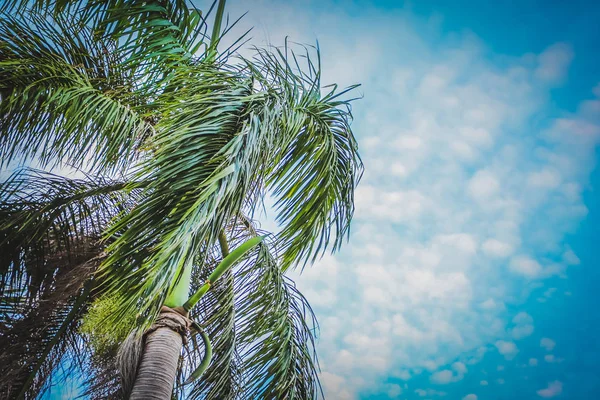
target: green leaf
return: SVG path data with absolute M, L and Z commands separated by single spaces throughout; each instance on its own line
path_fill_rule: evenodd
M 134 96 L 129 89 L 129 77 L 108 53 L 111 43 L 97 43 L 89 29 L 77 29 L 63 20 L 57 20 L 52 23 L 36 15 L 28 15 L 22 19 L 0 16 L 0 80 L 0 157 L 5 167 L 10 161 L 36 158 L 42 167 L 54 166 L 61 162 L 77 167 L 87 166 L 99 170 L 123 170 L 140 154 L 136 152 L 153 130 L 136 110 Z

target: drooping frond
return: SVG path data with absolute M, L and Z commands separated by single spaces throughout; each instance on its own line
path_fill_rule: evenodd
M 243 200 L 246 186 L 242 180 L 248 172 L 238 167 L 240 156 L 246 150 L 240 145 L 242 140 L 240 120 L 243 116 L 247 86 L 213 68 L 202 68 L 195 86 L 180 86 L 176 95 L 186 97 L 186 102 L 175 103 L 165 100 L 164 117 L 156 125 L 157 133 L 150 144 L 154 154 L 142 167 L 139 178 L 151 183 L 144 189 L 143 199 L 137 207 L 113 226 L 108 234 L 118 236 L 108 249 L 109 257 L 104 265 L 110 292 L 127 291 L 127 299 L 123 306 L 123 313 L 157 311 L 166 296 L 172 282 L 186 268 L 190 268 L 196 253 L 204 242 L 213 242 L 227 218 L 238 210 Z M 136 258 L 139 250 L 152 248 L 152 254 L 141 260 Z M 115 315 L 116 320 L 123 315 Z
M 247 256 L 244 262 L 233 270 L 230 276 L 203 297 L 198 307 L 192 311 L 191 317 L 203 324 L 213 343 L 213 361 L 202 377 L 189 388 L 185 386 L 178 388 L 184 399 L 237 399 L 254 398 L 311 399 L 318 398 L 320 391 L 314 341 L 316 322 L 309 306 L 304 298 L 284 275 L 276 258 L 270 250 L 275 242 L 263 244 Z M 226 229 L 229 244 L 234 248 L 249 238 L 264 233 L 255 228 L 253 222 L 239 215 Z M 184 369 L 183 377 L 190 373 L 190 367 L 197 365 L 202 358 L 204 349 L 201 341 L 191 343 L 189 358 L 191 366 Z M 200 273 L 196 273 L 197 279 L 194 286 L 200 287 L 216 261 L 209 261 Z M 220 259 L 218 246 L 210 252 L 212 258 Z M 234 285 L 229 289 L 230 281 Z
M 238 295 L 238 313 L 242 316 L 239 320 L 238 330 L 245 381 L 250 383 L 245 388 L 244 397 L 249 398 L 308 399 L 314 399 L 321 395 L 314 342 L 316 320 L 308 303 L 289 278 L 285 277 L 276 259 L 269 251 L 268 245 L 262 244 L 254 262 L 248 264 L 240 271 L 238 285 L 235 291 Z
M 92 299 L 89 286 L 83 291 L 83 282 L 88 281 L 98 266 L 102 250 L 101 233 L 110 220 L 119 213 L 131 209 L 135 203 L 138 190 L 124 191 L 125 183 L 89 176 L 84 179 L 71 179 L 31 169 L 22 169 L 0 185 L 0 297 L 4 305 L 0 319 L 0 373 L 0 397 L 14 398 L 21 392 L 27 398 L 35 398 L 48 388 L 49 378 L 55 374 L 58 366 L 80 370 L 85 364 L 88 377 L 98 384 L 109 368 L 96 368 L 103 356 L 92 357 L 88 344 L 79 332 L 80 321 Z M 104 384 L 104 390 L 112 387 Z
M 194 399 L 238 399 L 244 397 L 244 385 L 242 361 L 240 354 L 237 324 L 238 320 L 241 316 L 236 307 L 237 294 L 235 284 L 237 278 L 233 270 L 229 270 L 201 300 L 200 304 L 191 311 L 191 317 L 202 324 L 212 342 L 212 360 L 207 370 L 200 379 L 189 387 L 185 386 L 181 388 L 181 392 L 188 391 L 187 397 Z M 235 248 L 249 236 L 240 224 L 243 217 L 239 215 L 228 223 L 224 230 L 225 240 L 214 246 L 206 253 L 208 257 L 195 274 L 192 284 L 192 290 L 199 288 L 206 280 L 218 262 L 229 252 L 229 248 Z M 202 342 L 196 339 L 190 346 L 189 363 L 191 367 L 198 364 L 204 354 L 205 349 Z M 191 372 L 191 368 L 184 368 L 184 380 Z
M 31 169 L 21 169 L 0 185 L 0 295 L 5 297 L 19 296 L 34 300 L 41 288 L 51 282 L 58 269 L 95 257 L 101 250 L 98 242 L 104 229 L 114 216 L 133 207 L 139 189 L 124 191 L 125 183 L 88 176 L 89 180 L 79 179 L 72 179 Z
M 199 307 L 203 310 L 196 315 L 205 317 L 201 320 L 206 327 L 205 329 L 211 340 L 213 354 L 210 365 L 202 377 L 190 388 L 183 387 L 181 391 L 190 390 L 188 398 L 199 399 L 238 399 L 243 397 L 244 390 L 243 370 L 241 366 L 242 362 L 239 352 L 236 322 L 239 316 L 235 307 L 235 299 L 237 295 L 234 290 L 234 276 L 229 270 L 219 281 L 207 296 Z M 195 344 L 195 358 L 192 354 L 189 360 L 190 365 L 197 365 L 205 350 L 201 340 L 197 338 Z M 190 374 L 192 369 L 187 367 L 184 371 Z
M 321 97 L 319 90 L 319 73 L 311 62 L 308 73 L 295 73 L 286 67 L 287 58 L 259 51 L 262 61 L 252 64 L 247 60 L 246 69 L 229 71 L 207 66 L 195 67 L 194 86 L 190 85 L 190 69 L 186 69 L 186 76 L 172 78 L 171 84 L 177 88 L 176 97 L 185 96 L 186 102 L 174 103 L 170 99 L 176 93 L 164 92 L 155 103 L 164 102 L 164 116 L 155 126 L 157 132 L 150 145 L 154 149 L 154 157 L 148 160 L 143 171 L 144 178 L 153 182 L 148 190 L 148 199 L 114 229 L 128 228 L 110 249 L 114 252 L 108 260 L 107 267 L 125 259 L 136 249 L 152 247 L 155 253 L 140 265 L 127 262 L 136 272 L 131 274 L 123 267 L 111 268 L 121 274 L 111 279 L 132 293 L 132 300 L 122 312 L 131 312 L 141 304 L 142 311 L 158 310 L 171 283 L 190 263 L 202 242 L 214 243 L 218 230 L 250 199 L 249 195 L 270 187 L 279 198 L 279 219 L 285 225 L 280 237 L 284 269 L 297 262 L 312 261 L 323 252 L 332 238 L 334 250 L 339 246 L 347 233 L 353 210 L 353 192 L 362 168 L 354 139 L 349 128 L 350 112 L 342 107 L 349 105 L 333 91 Z M 122 280 L 129 275 L 131 284 Z
M 85 378 L 81 386 L 85 389 L 82 394 L 83 398 L 94 400 L 119 399 L 124 399 L 121 379 L 118 369 L 115 363 L 116 351 L 104 353 L 98 353 L 94 347 L 88 345 L 86 348 L 87 352 L 85 362 L 80 365 L 80 369 L 86 373 Z
M 118 49 L 114 42 L 95 39 L 90 29 L 59 17 L 51 21 L 36 14 L 25 14 L 19 18 L 0 14 L 0 157 L 4 166 L 12 160 L 36 158 L 42 166 L 66 163 L 78 167 L 90 165 L 100 169 L 110 168 L 123 172 L 138 155 L 137 150 L 153 129 L 144 118 L 144 109 L 139 98 L 131 91 L 132 79 L 120 66 Z
M 0 392 L 15 398 L 20 392 L 28 398 L 33 398 L 46 388 L 48 379 L 65 357 L 81 361 L 88 349 L 78 332 L 80 321 L 91 299 L 91 277 L 101 260 L 102 245 L 99 241 L 103 230 L 114 216 L 129 209 L 134 205 L 138 190 L 124 191 L 125 183 L 89 176 L 84 179 L 72 179 L 31 169 L 22 169 L 0 185 L 0 297 L 14 306 L 2 315 L 0 364 L 3 368 L 0 384 Z M 75 362 L 73 366 L 81 366 L 84 362 Z
M 286 43 L 285 49 L 270 51 L 256 48 L 256 57 L 252 60 L 245 60 L 252 77 L 260 84 L 262 90 L 271 96 L 281 110 L 276 123 L 281 131 L 267 170 L 266 183 L 277 199 L 278 220 L 283 226 L 279 246 L 284 249 L 282 263 L 284 270 L 297 263 L 303 264 L 311 263 L 331 245 L 332 250 L 337 250 L 347 236 L 354 209 L 353 202 L 353 193 L 362 173 L 362 163 L 358 154 L 358 147 L 350 126 L 351 119 L 350 100 L 343 97 L 352 87 L 338 93 L 333 85 L 326 94 L 321 93 L 320 60 L 315 66 L 308 50 L 303 57 L 307 65 L 302 67 L 295 53 L 289 50 Z M 319 49 L 316 54 L 319 61 Z
M 29 301 L 2 318 L 0 327 L 0 398 L 38 398 L 47 387 L 48 381 L 66 355 L 77 357 L 85 352 L 78 339 L 77 328 L 89 301 L 91 286 L 90 276 L 97 266 L 98 261 L 81 259 L 68 261 L 63 258 L 54 261 L 62 265 L 34 301 Z
M 207 26 L 200 10 L 189 8 L 187 0 L 151 1 L 127 0 L 91 1 L 92 7 L 100 5 L 106 10 L 98 21 L 98 34 L 122 41 L 119 48 L 126 53 L 126 62 L 139 71 L 143 68 L 161 68 L 164 73 L 181 63 L 189 62 L 197 54 L 204 54 L 198 50 L 205 44 Z

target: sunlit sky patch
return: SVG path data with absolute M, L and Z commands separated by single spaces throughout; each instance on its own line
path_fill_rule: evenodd
M 323 384 L 327 399 L 585 399 L 600 398 L 600 321 L 597 316 L 600 256 L 596 253 L 600 218 L 600 174 L 595 170 L 600 131 L 600 35 L 600 6 L 587 1 L 536 1 L 483 3 L 463 0 L 458 1 L 370 2 L 328 1 L 232 1 L 228 9 L 233 18 L 249 10 L 237 30 L 254 26 L 252 43 L 281 45 L 286 36 L 297 42 L 313 44 L 319 39 L 326 83 L 362 84 L 354 110 L 354 125 L 367 171 L 356 194 L 356 213 L 350 241 L 339 255 L 327 256 L 295 279 L 315 310 L 320 323 L 319 350 Z M 52 398 L 69 395 L 55 390 Z M 265 227 L 276 227 L 267 217 Z

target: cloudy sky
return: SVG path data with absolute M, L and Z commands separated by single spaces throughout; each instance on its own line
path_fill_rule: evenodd
M 319 347 L 323 386 L 328 399 L 556 399 L 587 399 L 600 397 L 599 320 L 597 316 L 600 256 L 594 252 L 600 230 L 600 174 L 595 170 L 600 131 L 600 32 L 597 24 L 600 7 L 585 1 L 558 2 L 550 1 L 498 2 L 494 6 L 468 1 L 361 2 L 325 1 L 237 1 L 228 8 L 233 17 L 250 10 L 240 27 L 254 26 L 254 44 L 282 44 L 286 35 L 297 42 L 321 44 L 325 82 L 345 84 L 362 83 L 358 93 L 365 97 L 354 104 L 354 125 L 367 171 L 356 194 L 356 212 L 349 244 L 336 256 L 328 256 L 296 278 L 299 286 L 313 305 L 321 324 Z
M 350 241 L 338 255 L 326 257 L 295 279 L 313 306 L 320 322 L 319 350 L 324 390 L 328 399 L 581 399 L 600 398 L 600 319 L 596 311 L 600 303 L 600 254 L 595 251 L 600 233 L 600 173 L 595 168 L 600 135 L 600 5 L 592 6 L 590 1 L 497 1 L 495 5 L 465 0 L 445 1 L 262 1 L 229 1 L 229 14 L 235 18 L 249 11 L 236 30 L 254 26 L 252 43 L 282 45 L 285 37 L 298 42 L 321 45 L 325 82 L 343 85 L 363 84 L 356 94 L 365 96 L 354 104 L 354 125 L 367 171 L 356 194 L 356 212 Z M 276 228 L 269 215 L 264 220 L 266 227 Z

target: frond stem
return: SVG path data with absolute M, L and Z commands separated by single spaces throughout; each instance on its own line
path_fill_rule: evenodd
M 224 230 L 223 229 L 219 232 L 218 239 L 221 250 L 222 256 L 224 258 L 228 256 L 230 252 L 226 236 Z
M 210 288 L 212 283 L 214 283 L 240 259 L 247 253 L 263 241 L 265 236 L 257 236 L 246 241 L 230 253 L 228 253 L 209 276 L 206 282 L 185 302 L 183 306 L 186 311 L 190 311 L 206 293 Z M 229 251 L 226 246 L 223 251 Z M 219 241 L 221 242 L 221 237 Z
M 211 37 L 211 41 L 208 52 L 207 58 L 211 62 L 216 59 L 217 53 L 217 47 L 220 40 L 221 28 L 225 6 L 226 0 L 219 0 Z

